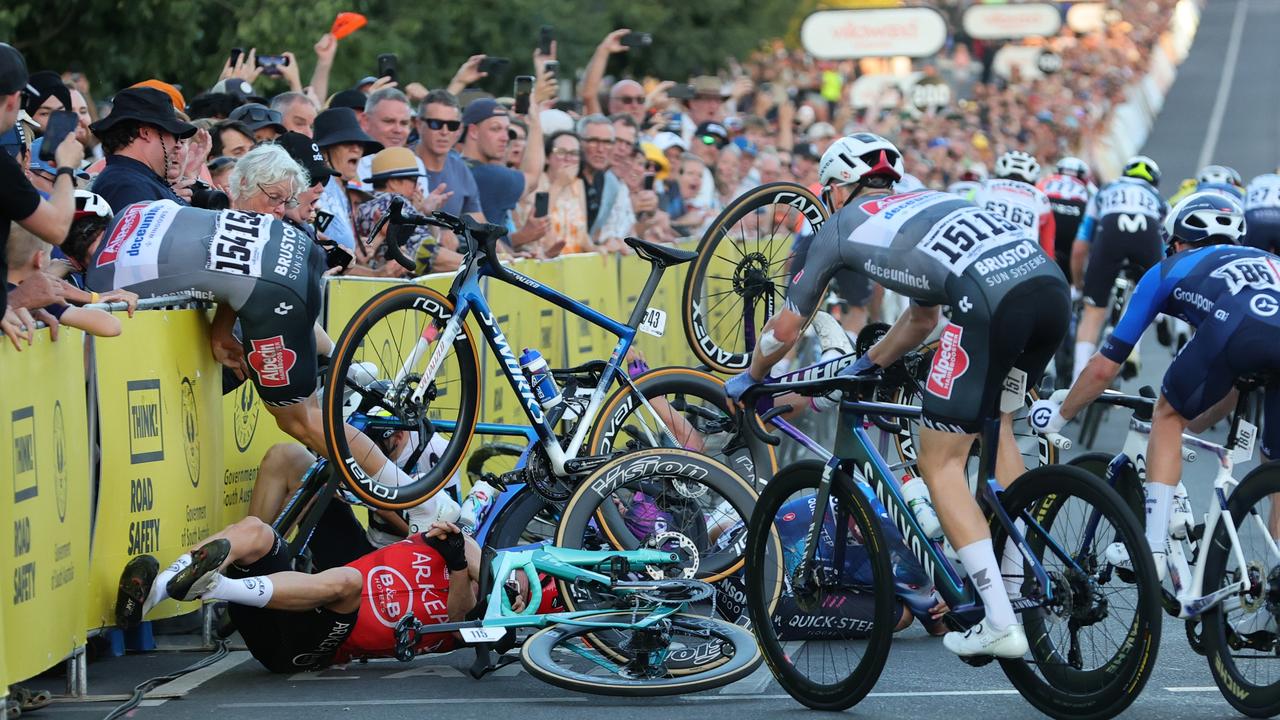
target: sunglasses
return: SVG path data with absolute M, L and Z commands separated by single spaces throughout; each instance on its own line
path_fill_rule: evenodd
M 706 145 L 711 145 L 720 146 L 721 142 L 720 138 L 710 135 L 704 135 L 699 138 L 701 142 Z
M 641 96 L 617 96 L 613 99 L 625 105 L 642 105 L 645 101 L 645 97 Z
M 450 132 L 456 132 L 461 126 L 461 120 L 446 120 L 435 118 L 423 118 L 422 122 L 426 124 L 429 129 L 434 130 L 446 129 Z

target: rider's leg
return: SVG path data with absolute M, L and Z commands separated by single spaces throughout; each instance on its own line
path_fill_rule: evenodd
M 247 565 L 257 561 L 273 550 L 277 536 L 271 527 L 255 517 L 250 516 L 228 526 L 194 546 L 156 576 L 144 607 L 144 614 L 159 603 L 169 598 L 166 587 L 169 580 L 193 563 L 193 555 L 198 555 L 197 551 L 215 540 L 225 539 L 230 546 L 224 561 L 218 567 L 219 571 L 233 563 Z
M 272 523 L 282 510 L 286 500 L 300 486 L 302 477 L 315 461 L 315 456 L 302 445 L 295 443 L 279 443 L 269 448 L 260 464 L 258 474 L 249 503 L 248 514 L 267 523 Z
M 1007 487 L 1015 480 L 1027 471 L 1025 460 L 1017 443 L 1013 430 L 1013 413 L 1001 413 L 1000 436 L 995 473 L 997 480 L 1002 487 Z
M 1086 301 L 1078 324 L 1074 356 L 1073 381 L 1077 378 L 1097 349 L 1097 344 L 1106 316 L 1107 308 L 1095 306 Z
M 252 606 L 291 611 L 304 611 L 323 608 L 342 614 L 359 610 L 363 581 L 360 571 L 354 568 L 343 566 L 312 574 L 289 571 L 239 579 L 220 578 L 216 587 L 200 596 L 206 600 L 224 600 Z M 257 594 L 260 588 L 265 589 L 265 599 Z
M 1168 529 L 1174 494 L 1182 473 L 1181 436 L 1189 422 L 1168 401 L 1162 394 L 1155 406 L 1148 443 L 1147 456 L 1146 515 L 1145 519 L 1146 537 L 1153 552 L 1161 555 L 1167 552 Z

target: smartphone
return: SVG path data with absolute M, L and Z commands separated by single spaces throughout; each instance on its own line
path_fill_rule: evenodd
M 44 140 L 39 155 L 39 159 L 49 163 L 54 163 L 56 149 L 67 135 L 74 132 L 79 122 L 79 117 L 76 113 L 61 110 L 52 112 L 49 117 L 44 134 Z
M 313 224 L 317 231 L 322 233 L 326 232 L 328 228 L 335 216 L 334 214 L 321 210 L 316 210 L 315 217 Z
M 510 64 L 510 60 L 506 58 L 489 56 L 483 59 L 477 68 L 481 71 L 491 75 L 500 73 L 505 71 Z
M 326 249 L 326 263 L 329 268 L 349 266 L 353 259 L 353 254 L 342 246 L 335 243 Z
M 392 53 L 378 54 L 377 61 L 377 77 L 388 77 L 395 83 L 398 79 L 398 59 L 396 55 Z
M 524 115 L 528 114 L 530 107 L 530 97 L 533 87 L 535 79 L 533 76 L 522 75 L 515 78 L 514 87 L 514 105 L 513 112 L 517 115 Z
M 545 192 L 537 192 L 535 195 L 535 202 L 534 217 L 540 218 L 547 216 L 549 209 L 549 193 Z
M 544 68 L 546 73 L 552 78 L 558 78 L 559 62 L 554 60 L 545 63 Z
M 645 32 L 629 32 L 620 39 L 621 44 L 626 47 L 649 47 L 652 43 L 652 34 Z
M 232 47 L 230 53 L 230 64 L 233 68 L 236 64 L 245 53 L 244 49 L 239 47 Z
M 549 25 L 545 25 L 541 27 L 538 47 L 539 53 L 545 56 L 551 54 L 551 44 L 554 39 L 554 27 Z
M 686 100 L 694 97 L 694 91 L 691 85 L 685 84 L 677 84 L 667 91 L 668 97 L 675 99 Z
M 650 191 L 654 189 L 655 179 L 655 174 L 651 173 L 645 173 L 643 179 L 643 189 Z
M 264 55 L 256 57 L 256 63 L 257 67 L 262 68 L 264 74 L 270 76 L 279 76 L 283 74 L 281 68 L 288 65 L 288 57 L 281 55 Z

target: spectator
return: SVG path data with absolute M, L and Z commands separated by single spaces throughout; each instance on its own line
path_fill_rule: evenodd
M 11 222 L 15 222 L 41 239 L 56 245 L 61 245 L 70 228 L 75 210 L 72 175 L 83 159 L 83 146 L 68 134 L 55 151 L 57 169 L 53 191 L 48 200 L 42 199 L 15 160 L 8 152 L 0 153 L 0 270 L 7 274 L 7 247 Z M 11 295 L 0 290 L 0 328 L 20 352 L 20 340 L 33 341 L 35 318 L 26 308 L 45 306 L 61 299 L 60 286 L 42 273 L 30 279 Z M 37 94 L 28 84 L 28 73 L 24 57 L 10 45 L 0 42 L 0 136 L 16 125 L 24 93 Z M 42 311 L 35 314 L 44 320 L 47 314 Z M 56 325 L 56 320 L 48 315 L 48 320 Z
M 715 122 L 704 122 L 697 127 L 691 143 L 692 151 L 701 158 L 708 168 L 715 169 L 720 156 L 720 152 L 729 142 L 729 135 L 727 130 L 722 124 Z
M 604 115 L 589 115 L 578 122 L 578 133 L 584 147 L 583 178 L 586 184 L 589 231 L 594 243 L 606 251 L 628 252 L 621 240 L 633 232 L 635 217 L 628 188 L 609 169 L 612 162 L 615 141 L 613 124 Z
M 195 126 L 177 118 L 172 104 L 166 94 L 152 88 L 130 88 L 116 94 L 111 114 L 92 124 L 91 129 L 101 141 L 107 157 L 105 167 L 92 184 L 94 192 L 106 199 L 116 214 L 132 203 L 169 199 L 184 205 L 189 204 L 177 194 L 166 179 L 171 171 L 181 167 L 178 149 L 180 140 L 193 136 L 197 130 Z
M 628 162 L 638 150 L 639 125 L 631 115 L 625 113 L 611 114 L 609 119 L 614 129 L 615 142 L 613 148 L 613 162 L 616 164 Z
M 150 79 L 130 86 L 135 88 L 144 87 L 149 87 L 163 92 L 169 99 L 178 113 L 184 113 L 186 106 L 185 98 L 179 89 L 173 85 L 157 79 Z
M 260 103 L 251 103 L 241 106 L 232 112 L 229 119 L 243 124 L 253 132 L 255 143 L 270 142 L 287 131 L 280 113 Z
M 308 186 L 297 193 L 297 206 L 286 207 L 284 218 L 286 222 L 303 231 L 314 241 L 318 240 L 317 229 L 314 224 L 317 210 L 316 205 L 328 182 L 341 174 L 327 165 L 319 148 L 310 137 L 297 132 L 287 132 L 276 141 L 307 174 Z
M 814 146 L 816 154 L 820 158 L 837 138 L 837 133 L 834 127 L 828 122 L 815 122 L 806 130 L 806 140 Z
M 481 98 L 468 105 L 462 117 L 464 136 L 462 143 L 462 154 L 467 161 L 477 185 L 481 207 L 487 221 L 513 229 L 511 212 L 525 193 L 526 188 L 536 188 L 538 177 L 541 173 L 545 151 L 541 144 L 541 135 L 537 112 L 529 115 L 530 143 L 526 148 L 521 171 L 505 167 L 510 121 L 508 111 L 492 99 Z M 508 241 L 514 249 L 538 241 L 545 235 L 548 225 L 547 218 L 530 218 L 525 225 L 508 236 Z
M 811 143 L 801 143 L 794 148 L 792 152 L 791 173 L 796 182 L 812 189 L 818 185 L 818 164 L 821 157 Z
M 229 186 L 229 177 L 231 172 L 234 168 L 236 162 L 235 158 L 224 156 L 215 157 L 208 163 L 207 167 L 210 177 L 210 185 L 225 192 Z
M 215 93 L 211 92 L 198 95 L 189 102 L 186 110 L 189 117 L 193 120 L 203 118 L 209 118 L 217 120 L 223 120 L 228 119 L 230 115 L 242 102 L 238 97 L 228 93 Z
M 516 223 L 524 223 L 533 215 L 537 193 L 548 193 L 548 229 L 546 234 L 532 251 L 536 257 L 552 257 L 561 253 L 580 253 L 593 251 L 588 232 L 585 185 L 580 175 L 582 153 L 580 140 L 573 132 L 561 131 L 549 137 L 546 144 L 547 172 L 543 174 L 534 193 L 527 194 L 515 214 Z
M 722 123 L 724 112 L 724 101 L 728 96 L 723 90 L 720 80 L 713 76 L 697 76 L 691 84 L 694 95 L 688 102 L 688 115 L 684 125 L 684 139 L 692 145 L 692 135 L 705 123 Z
M 519 169 L 523 162 L 524 153 L 527 146 L 528 126 L 518 119 L 512 119 L 508 130 L 509 140 L 507 148 L 505 164 L 508 168 Z
M 479 191 L 471 171 L 463 159 L 454 149 L 461 134 L 461 110 L 455 97 L 446 90 L 436 90 L 429 93 L 420 105 L 416 122 L 420 139 L 415 149 L 418 158 L 425 170 L 430 188 L 445 188 L 450 194 L 441 210 L 456 216 L 467 214 L 480 221 L 485 221 L 479 198 Z
M 254 147 L 255 140 L 253 131 L 242 122 L 235 120 L 226 120 L 215 125 L 211 136 L 212 142 L 211 157 L 228 157 L 234 159 L 241 157 Z
M 101 154 L 100 144 L 89 128 L 92 118 L 85 95 L 75 88 L 68 88 L 71 100 L 71 110 L 78 116 L 79 120 L 76 130 L 76 139 L 84 146 L 86 157 L 93 157 Z
M 309 96 L 301 92 L 290 91 L 277 95 L 272 99 L 270 108 L 280 114 L 284 127 L 289 131 L 298 133 L 312 138 L 313 126 L 318 110 L 315 101 Z
M 287 210 L 298 207 L 299 202 L 296 194 L 310 186 L 306 171 L 294 161 L 286 150 L 276 144 L 263 144 L 253 149 L 238 160 L 230 176 L 230 193 L 233 209 L 270 215 L 282 220 Z
M 759 177 L 760 185 L 786 180 L 787 176 L 784 170 L 782 161 L 778 153 L 771 151 L 760 152 L 756 159 L 755 168 Z
M 358 165 L 362 156 L 375 153 L 382 149 L 381 145 L 366 134 L 361 127 L 354 111 L 349 108 L 332 108 L 317 115 L 315 123 L 315 140 L 327 164 L 340 173 L 340 177 L 330 178 L 317 203 L 318 209 L 329 214 L 333 218 L 323 230 L 328 237 L 349 250 L 354 250 L 357 239 L 355 235 L 353 220 L 353 207 L 346 190 L 347 183 L 359 183 Z
M 31 75 L 29 83 L 37 92 L 27 97 L 24 106 L 27 113 L 39 127 L 39 133 L 43 133 L 52 112 L 60 110 L 70 110 L 72 106 L 69 90 L 63 83 L 59 75 L 51 71 L 40 71 Z
M 412 113 L 407 95 L 395 88 L 382 88 L 369 95 L 365 103 L 361 124 L 366 133 L 385 148 L 407 147 L 412 127 Z M 358 171 L 361 181 L 361 188 L 367 192 L 375 190 L 368 183 L 366 179 L 371 173 L 372 155 L 367 155 L 359 162 Z M 425 168 L 418 160 L 419 168 L 418 183 L 421 194 L 425 199 L 430 190 Z
M 35 140 L 31 145 L 28 155 L 28 177 L 43 197 L 48 197 L 52 194 L 56 178 L 56 167 L 39 158 L 45 139 L 42 137 Z M 81 171 L 77 171 L 73 177 L 78 180 L 88 180 L 91 176 Z
M 585 114 L 602 114 L 603 110 L 600 105 L 600 85 L 605 73 L 610 56 L 628 51 L 629 47 L 622 44 L 622 38 L 632 31 L 622 28 L 609 33 L 596 48 L 584 71 L 583 79 L 580 88 L 580 96 Z M 608 114 L 628 113 L 641 125 L 644 121 L 645 104 L 646 98 L 643 87 L 633 80 L 619 80 L 610 89 L 608 100 Z
M 611 117 L 622 115 L 629 117 L 635 122 L 637 129 L 644 123 L 646 97 L 643 86 L 634 80 L 624 79 L 613 84 L 609 93 L 608 110 Z
M 50 264 L 52 246 L 14 223 L 10 230 L 7 258 L 8 267 L 6 285 L 7 291 L 12 292 L 31 277 L 44 275 Z M 56 319 L 59 324 L 74 327 L 96 336 L 105 337 L 119 336 L 122 322 L 111 314 L 102 310 L 69 306 L 63 298 L 44 307 L 44 312 Z
M 669 184 L 668 191 L 664 198 L 663 209 L 672 218 L 671 223 L 677 233 L 682 236 L 700 235 L 705 226 L 709 224 L 716 214 L 713 209 L 699 204 L 702 192 L 703 178 L 706 168 L 701 158 L 691 153 L 686 153 L 679 162 L 675 182 Z
M 395 200 L 404 202 L 403 214 L 412 217 L 419 217 L 439 209 L 425 204 L 418 182 L 424 174 L 414 153 L 405 147 L 387 147 L 372 157 L 370 174 L 366 179 L 374 188 L 374 198 L 357 206 L 355 214 L 355 230 L 360 237 L 367 237 L 377 222 Z M 454 250 L 441 246 L 424 226 L 415 226 L 403 248 L 405 255 L 415 260 L 417 274 L 454 270 L 460 266 L 462 257 Z M 394 276 L 403 274 L 404 270 L 388 257 L 382 244 L 386 242 L 387 232 L 385 227 L 372 248 L 367 248 L 361 243 L 357 244 L 357 259 L 375 268 L 382 267 L 386 274 Z M 360 257 L 364 252 L 373 254 Z

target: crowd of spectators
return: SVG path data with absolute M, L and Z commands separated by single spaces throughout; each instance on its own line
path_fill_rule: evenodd
M 456 237 L 419 228 L 408 241 L 413 271 L 387 260 L 385 236 L 363 241 L 394 200 L 413 214 L 444 210 L 508 227 L 507 254 L 544 259 L 571 252 L 628 252 L 627 235 L 665 243 L 702 232 L 727 202 L 754 185 L 785 179 L 815 185 L 819 157 L 835 138 L 860 129 L 890 137 L 904 151 L 907 170 L 926 186 L 941 188 L 1010 149 L 1026 150 L 1046 163 L 1085 147 L 1104 130 L 1112 109 L 1145 71 L 1153 48 L 1170 17 L 1174 0 L 1130 3 L 1100 31 L 1081 35 L 1067 30 L 1039 42 L 1062 58 L 1062 70 L 1052 74 L 992 71 L 996 47 L 957 36 L 940 56 L 912 65 L 903 59 L 825 62 L 775 42 L 722 72 L 681 81 L 607 76 L 610 60 L 631 50 L 622 28 L 601 40 L 571 93 L 560 82 L 555 50 L 531 55 L 532 88 L 526 110 L 511 97 L 494 97 L 472 87 L 485 76 L 482 54 L 466 59 L 444 88 L 369 76 L 346 90 L 329 87 L 338 41 L 326 33 L 315 45 L 310 80 L 304 85 L 298 60 L 291 52 L 277 79 L 263 78 L 253 50 L 227 62 L 209 89 L 151 78 L 118 92 L 100 110 L 85 75 L 44 70 L 28 74 L 20 54 L 6 46 L 0 65 L 5 150 L 3 234 L 13 220 L 55 246 L 69 223 L 73 187 L 91 187 L 117 211 L 133 202 L 162 199 L 201 206 L 250 208 L 292 218 L 325 245 L 353 255 L 347 274 L 397 276 L 455 269 L 461 260 Z M 913 72 L 949 83 L 955 98 L 944 106 L 917 109 L 896 82 L 860 96 L 854 90 L 866 75 Z M 6 332 L 25 326 L 26 312 L 80 295 L 64 282 L 65 292 L 18 290 L 19 307 L 6 309 Z M 80 122 L 51 163 L 38 155 L 51 112 L 75 112 Z M 288 89 L 268 97 L 255 88 L 282 81 Z M 305 170 L 293 176 L 283 170 L 286 159 Z M 253 153 L 264 146 L 283 150 L 270 156 Z

